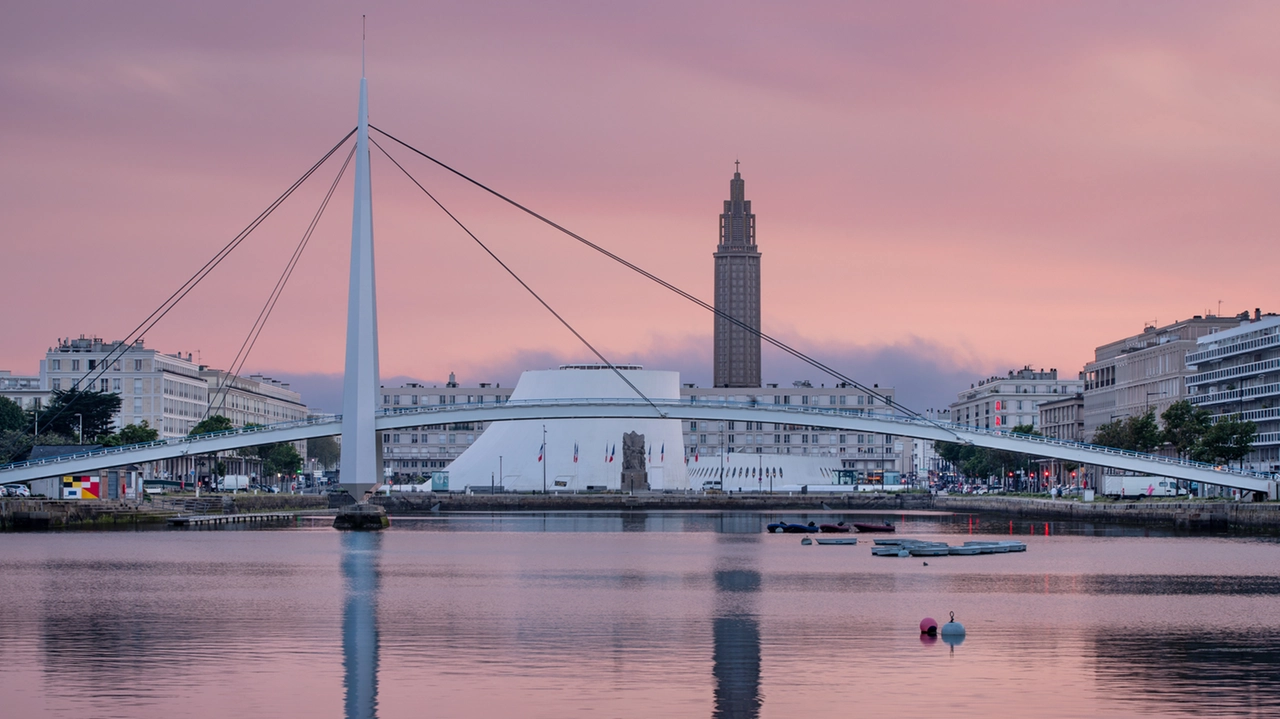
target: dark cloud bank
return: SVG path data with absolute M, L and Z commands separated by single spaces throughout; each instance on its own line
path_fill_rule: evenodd
M 979 379 L 1007 371 L 1010 367 L 984 367 L 959 359 L 952 349 L 923 340 L 915 339 L 904 343 L 879 347 L 831 346 L 810 352 L 815 358 L 863 383 L 896 388 L 899 401 L 917 411 L 948 406 L 960 391 Z M 704 387 L 711 387 L 711 352 L 706 341 L 655 341 L 649 351 L 609 357 L 614 363 L 639 363 L 650 369 L 679 370 L 683 382 L 692 382 Z M 563 353 L 540 351 L 517 351 L 507 356 L 475 367 L 453 368 L 461 385 L 472 386 L 480 382 L 494 382 L 513 387 L 522 370 L 551 368 L 563 363 L 591 361 L 587 352 Z M 308 406 L 331 412 L 339 411 L 341 403 L 341 374 L 298 374 L 276 371 L 269 374 L 288 383 L 302 394 Z M 789 386 L 795 380 L 809 380 L 814 386 L 834 384 L 836 380 L 795 358 L 776 350 L 766 349 L 764 358 L 765 382 Z M 443 385 L 447 377 L 432 378 L 398 375 L 382 377 L 384 386 L 396 386 L 413 380 L 428 385 Z

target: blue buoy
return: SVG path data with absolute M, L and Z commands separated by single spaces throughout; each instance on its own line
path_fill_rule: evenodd
M 964 636 L 966 632 L 963 625 L 955 621 L 954 612 L 950 612 L 950 621 L 943 625 L 940 630 L 940 634 L 944 637 L 951 637 L 960 638 Z

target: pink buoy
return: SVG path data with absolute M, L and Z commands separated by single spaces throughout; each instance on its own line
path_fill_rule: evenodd
M 938 631 L 938 624 L 934 619 L 927 617 L 920 621 L 920 630 L 921 634 L 935 635 Z

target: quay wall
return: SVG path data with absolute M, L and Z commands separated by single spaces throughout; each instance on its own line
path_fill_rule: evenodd
M 1175 501 L 1093 502 L 1015 497 L 959 495 L 934 497 L 933 508 L 941 511 L 995 513 L 1034 519 L 1054 519 L 1109 523 L 1171 526 L 1188 529 L 1280 530 L 1280 503 L 1259 503 L 1204 501 Z
M 181 514 L 227 514 L 303 510 L 322 510 L 327 508 L 327 498 L 317 495 L 232 495 L 160 497 L 152 501 L 66 500 L 11 498 L 0 499 L 0 530 L 88 527 L 121 527 L 164 522 L 170 517 Z

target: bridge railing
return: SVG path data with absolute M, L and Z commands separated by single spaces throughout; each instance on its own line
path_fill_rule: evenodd
M 1007 437 L 1056 447 L 1067 448 L 1157 462 L 1166 465 L 1206 470 L 1222 473 L 1264 478 L 1275 478 L 1271 473 L 1248 470 L 1238 470 L 1198 461 L 1121 449 L 1088 443 L 972 426 L 872 410 L 868 408 L 826 407 L 818 405 L 783 405 L 750 401 L 706 399 L 656 399 L 652 402 L 659 407 L 695 407 L 737 409 L 766 409 L 804 415 L 864 417 L 919 427 L 933 427 L 956 433 L 963 432 L 998 437 Z M 562 399 L 508 400 L 501 405 L 538 407 L 552 405 L 572 406 L 617 405 L 649 406 L 648 402 L 635 398 L 560 398 Z M 465 409 L 492 407 L 495 403 L 466 403 L 395 408 L 384 410 L 384 414 L 395 415 L 444 413 Z M 796 421 L 796 425 L 812 425 L 812 422 Z M 957 436 L 957 441 L 964 442 L 963 438 Z
M 148 442 L 100 448 L 93 450 L 0 465 L 0 471 L 68 462 L 74 460 L 106 456 L 151 448 L 181 445 L 190 445 L 209 440 L 214 439 L 330 423 L 341 420 L 341 415 L 320 415 L 300 420 L 238 428 L 198 435 L 165 438 Z
M 651 402 L 659 408 L 694 407 L 714 409 L 765 409 L 797 415 L 796 425 L 813 426 L 814 422 L 804 420 L 806 416 L 862 417 L 910 426 L 939 428 L 956 434 L 958 442 L 965 442 L 960 433 L 979 434 L 995 437 L 1005 437 L 1051 446 L 1133 458 L 1169 465 L 1251 477 L 1274 478 L 1270 473 L 1229 469 L 1218 465 L 1085 443 L 914 417 L 862 408 L 827 407 L 811 405 L 780 405 L 750 401 L 697 399 L 656 399 Z M 193 436 L 166 439 L 2 465 L 0 471 L 134 451 L 141 449 L 179 444 L 194 445 L 213 439 L 339 422 L 342 415 L 325 415 L 310 418 Z M 440 405 L 422 405 L 378 410 L 380 416 L 420 415 L 425 419 L 434 415 L 447 415 L 461 411 L 496 407 L 599 406 L 623 405 L 648 407 L 650 402 L 634 398 L 571 398 L 524 400 L 509 400 L 499 403 L 478 402 Z M 447 421 L 423 421 L 421 425 L 448 424 Z M 189 454 L 201 454 L 197 449 Z

